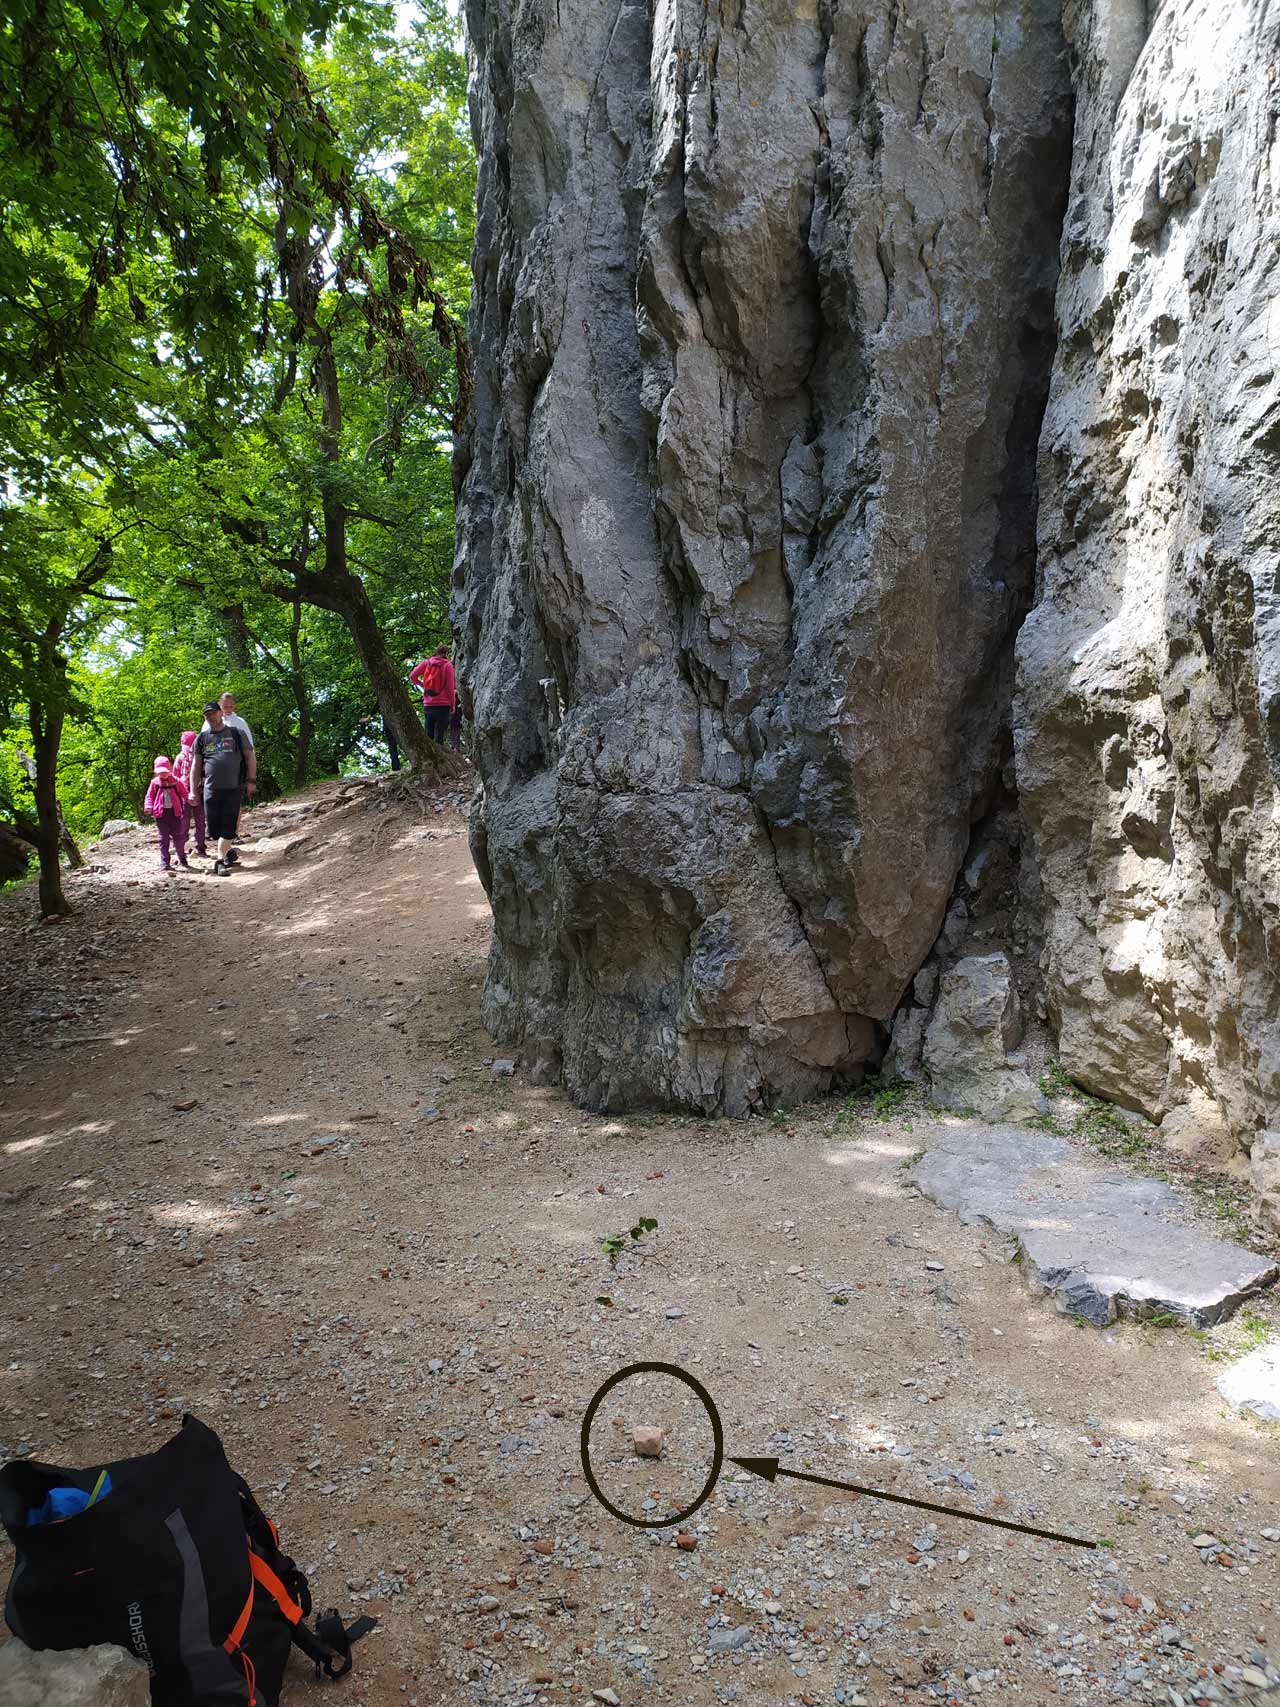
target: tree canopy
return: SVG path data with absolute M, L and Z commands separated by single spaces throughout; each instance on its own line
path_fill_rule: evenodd
M 470 359 L 461 329 L 468 293 L 475 166 L 465 117 L 466 67 L 445 0 L 425 0 L 408 22 L 391 5 L 130 0 L 109 10 L 88 0 L 18 1 L 0 33 L 0 430 L 7 450 L 0 525 L 0 708 L 4 731 L 0 810 L 21 831 L 31 815 L 43 824 L 42 873 L 56 856 L 57 804 L 76 830 L 138 811 L 156 752 L 172 753 L 206 697 L 231 685 L 259 735 L 261 775 L 280 787 L 340 768 L 390 729 L 412 763 L 433 759 L 403 679 L 409 663 L 447 635 L 452 546 L 451 440 L 458 411 L 467 407 Z

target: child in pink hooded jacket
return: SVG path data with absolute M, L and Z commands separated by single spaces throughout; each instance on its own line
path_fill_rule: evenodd
M 202 793 L 198 793 L 187 804 L 187 827 L 194 822 L 195 842 L 195 853 L 202 858 L 207 857 L 205 807 Z M 174 762 L 173 771 L 180 781 L 189 787 L 196 731 L 186 731 L 181 733 L 181 752 Z
M 170 870 L 170 843 L 174 846 L 180 867 L 190 869 L 186 853 L 186 835 L 189 792 L 187 785 L 176 776 L 168 757 L 161 755 L 154 762 L 154 774 L 145 799 L 145 811 L 155 819 L 158 831 L 162 870 Z

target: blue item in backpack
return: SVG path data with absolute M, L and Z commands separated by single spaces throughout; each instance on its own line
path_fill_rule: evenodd
M 43 1505 L 31 1511 L 27 1520 L 28 1526 L 60 1521 L 81 1513 L 111 1491 L 110 1475 L 103 1471 L 91 1494 L 76 1486 L 59 1486 L 51 1489 Z

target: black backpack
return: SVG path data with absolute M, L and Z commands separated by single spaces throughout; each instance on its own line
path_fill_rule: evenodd
M 154 1453 L 85 1469 L 68 1469 L 20 1459 L 0 1468 L 0 1517 L 17 1553 L 4 1609 L 10 1630 L 32 1648 L 69 1649 L 114 1642 L 150 1667 L 152 1707 L 276 1707 L 290 1646 L 295 1643 L 330 1678 L 351 1670 L 350 1644 L 377 1622 L 364 1617 L 347 1629 L 332 1611 L 308 1629 L 311 1601 L 305 1576 L 281 1550 L 275 1526 L 266 1518 L 245 1481 L 230 1467 L 217 1434 L 188 1414 L 179 1433 Z M 30 1523 L 55 1488 L 100 1492 L 86 1508 L 59 1520 Z

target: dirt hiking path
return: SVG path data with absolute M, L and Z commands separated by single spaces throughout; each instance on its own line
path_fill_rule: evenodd
M 1219 1355 L 1276 1320 L 1274 1304 L 1202 1338 L 1135 1326 L 1083 1330 L 1029 1297 L 1001 1241 L 960 1225 L 906 1188 L 901 1168 L 937 1128 L 927 1111 L 827 1102 L 766 1123 L 597 1117 L 499 1070 L 477 1011 L 490 923 L 454 797 L 417 806 L 384 786 L 328 786 L 250 815 L 243 869 L 229 879 L 162 875 L 143 831 L 103 845 L 94 871 L 70 881 L 74 918 L 37 928 L 30 891 L 0 901 L 0 1269 L 5 1285 L 0 1440 L 5 1453 L 84 1462 L 157 1446 L 189 1409 L 214 1426 L 312 1579 L 317 1603 L 379 1616 L 346 1683 L 318 1686 L 297 1666 L 287 1703 L 841 1703 L 964 1701 L 992 1694 L 1020 1702 L 1280 1700 L 1280 1444 L 1276 1431 L 1229 1413 L 1214 1391 Z M 677 1363 L 706 1385 L 723 1418 L 726 1450 L 1107 1542 L 1091 1552 L 734 1470 L 682 1529 L 637 1530 L 610 1518 L 586 1491 L 578 1433 L 591 1394 L 624 1363 Z M 652 1520 L 691 1500 L 708 1470 L 709 1426 L 685 1389 L 656 1377 L 615 1388 L 592 1429 L 593 1462 L 610 1499 Z M 663 1458 L 635 1457 L 631 1428 L 667 1427 Z M 623 1234 L 615 1268 L 599 1241 Z

